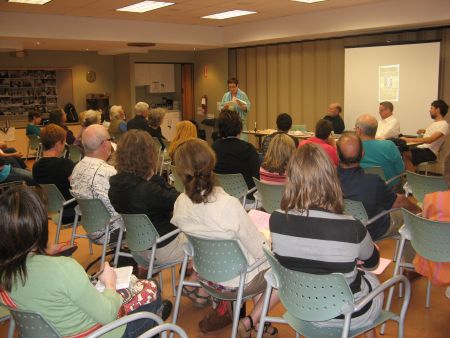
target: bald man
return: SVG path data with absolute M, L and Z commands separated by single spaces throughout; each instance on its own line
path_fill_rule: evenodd
M 331 121 L 333 125 L 333 130 L 335 134 L 341 134 L 345 129 L 345 125 L 343 120 L 340 114 L 342 112 L 342 108 L 340 104 L 341 103 L 332 103 L 328 106 L 327 111 L 327 115 L 325 115 L 323 119 Z
M 106 162 L 110 156 L 112 149 L 110 136 L 106 128 L 102 125 L 95 124 L 88 127 L 83 131 L 82 138 L 82 143 L 85 152 L 85 156 L 75 167 L 72 173 L 70 180 L 72 192 L 76 198 L 95 199 L 101 199 L 110 213 L 113 220 L 110 224 L 110 236 L 109 243 L 113 243 L 117 242 L 120 227 L 122 223 L 122 219 L 112 206 L 108 196 L 109 186 L 109 178 L 117 173 L 115 168 Z M 103 244 L 105 240 L 105 230 L 88 233 L 89 238 L 97 244 Z
M 381 178 L 375 174 L 366 174 L 360 165 L 364 152 L 361 140 L 357 135 L 351 134 L 343 134 L 337 143 L 338 154 L 340 160 L 338 172 L 342 187 L 344 198 L 362 202 L 370 219 L 383 211 L 393 208 L 405 207 L 411 210 L 418 211 L 417 206 L 412 204 L 404 195 L 397 194 L 391 190 Z M 400 212 L 394 212 L 392 217 L 387 215 L 368 225 L 367 228 L 371 236 L 374 241 L 394 233 L 402 223 Z
M 392 141 L 386 140 L 376 140 L 375 138 L 377 131 L 378 123 L 375 117 L 368 115 L 360 115 L 357 119 L 355 126 L 356 134 L 361 138 L 364 150 L 364 155 L 361 161 L 361 167 L 364 168 L 378 166 L 383 168 L 385 179 L 388 180 L 401 174 L 404 170 L 404 163 L 401 155 L 396 145 Z M 392 187 L 398 184 L 401 180 L 396 180 L 390 182 L 389 186 Z

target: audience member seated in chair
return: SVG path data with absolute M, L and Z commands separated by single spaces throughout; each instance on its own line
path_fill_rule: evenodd
M 65 148 L 66 136 L 66 131 L 61 127 L 55 124 L 51 124 L 41 129 L 41 141 L 43 148 L 43 156 L 38 161 L 34 163 L 32 172 L 34 180 L 39 184 L 55 184 L 58 189 L 67 201 L 72 199 L 70 191 L 70 179 L 75 165 L 71 160 L 60 157 Z M 62 224 L 73 222 L 75 214 L 74 208 L 77 203 L 74 203 L 64 208 Z
M 114 105 L 110 108 L 109 112 L 110 120 L 110 124 L 108 129 L 111 136 L 112 137 L 113 137 L 116 144 L 127 130 L 127 124 L 125 120 L 125 113 L 122 107 L 123 106 Z
M 332 103 L 328 106 L 327 110 L 327 114 L 323 117 L 323 119 L 331 121 L 333 125 L 333 130 L 335 134 L 339 134 L 343 133 L 345 129 L 345 125 L 343 120 L 340 114 L 342 113 L 342 108 L 340 103 Z
M 261 165 L 259 173 L 261 182 L 271 184 L 285 184 L 286 180 L 286 167 L 289 160 L 295 150 L 295 144 L 291 137 L 283 133 L 275 135 L 270 143 L 266 154 Z
M 6 162 L 5 158 L 0 157 L 0 183 L 7 183 L 17 181 L 24 181 L 28 185 L 36 185 L 36 183 L 33 179 L 31 172 L 27 170 L 19 168 L 14 167 L 10 164 Z
M 303 144 L 313 143 L 317 144 L 322 147 L 329 157 L 332 162 L 336 167 L 338 164 L 338 158 L 335 139 L 331 137 L 331 133 L 333 130 L 333 125 L 329 120 L 321 119 L 316 123 L 315 132 L 315 136 L 301 142 L 300 146 L 305 145 Z
M 102 326 L 115 320 L 122 311 L 125 300 L 116 290 L 116 277 L 112 268 L 106 262 L 98 279 L 106 286 L 104 292 L 99 292 L 91 283 L 82 266 L 70 257 L 54 257 L 46 255 L 48 239 L 48 227 L 47 212 L 43 201 L 37 190 L 26 188 L 14 188 L 0 195 L 0 222 L 2 226 L 2 235 L 0 241 L 0 293 L 0 301 L 12 308 L 37 312 L 53 325 L 61 336 L 71 336 L 84 337 Z M 154 321 L 146 320 L 128 324 L 117 329 L 112 333 L 112 337 L 136 337 L 154 326 Z M 160 291 L 155 283 L 150 281 L 153 292 L 147 303 L 143 304 L 133 312 L 146 311 L 155 313 L 162 310 L 161 305 Z
M 378 166 L 383 168 L 385 179 L 388 180 L 400 174 L 404 171 L 404 164 L 400 153 L 395 143 L 389 140 L 376 140 L 375 137 L 378 126 L 377 120 L 372 115 L 363 115 L 358 117 L 355 126 L 356 134 L 361 138 L 364 152 L 362 159 L 360 162 L 362 168 Z M 395 180 L 389 185 L 393 186 L 399 183 L 399 180 Z
M 221 187 L 217 186 L 213 171 L 216 160 L 214 153 L 204 140 L 194 139 L 181 144 L 175 153 L 176 171 L 185 186 L 185 192 L 180 195 L 175 204 L 172 222 L 186 234 L 211 239 L 235 239 L 240 243 L 250 265 L 264 256 L 263 247 L 269 248 L 269 244 L 261 233 L 252 222 L 239 200 L 227 194 Z M 250 315 L 240 320 L 238 331 L 240 337 L 250 337 L 254 324 L 258 323 L 261 314 L 263 299 L 260 294 L 253 299 L 255 305 Z M 244 290 L 253 293 L 259 292 L 263 293 L 265 289 L 264 273 L 270 266 L 265 262 L 248 274 Z M 234 279 L 220 284 L 203 281 L 209 287 L 225 292 L 235 292 L 239 284 L 239 276 Z M 213 324 L 218 316 L 224 313 L 209 313 L 199 324 L 202 331 L 207 332 L 217 328 Z M 271 335 L 276 335 L 276 328 L 268 327 L 265 331 Z M 275 292 L 271 303 L 272 307 L 279 300 Z
M 28 113 L 28 120 L 29 122 L 26 128 L 26 135 L 33 135 L 40 136 L 40 130 L 39 125 L 41 124 L 42 120 L 41 113 L 36 111 L 35 111 Z
M 82 140 L 81 140 L 84 130 L 91 125 L 96 124 L 100 124 L 101 122 L 101 112 L 97 110 L 95 110 L 89 109 L 91 110 L 84 111 L 79 114 L 81 129 L 75 140 L 73 144 L 81 148 L 82 150 Z
M 22 153 L 17 151 L 15 148 L 8 148 L 6 144 L 6 143 L 0 141 L 0 157 L 4 159 L 6 163 L 10 164 L 13 167 L 23 169 L 27 169 L 27 166 L 25 162 L 22 158 Z
M 262 144 L 261 149 L 263 159 L 265 157 L 269 147 L 271 140 L 277 135 L 283 133 L 283 134 L 287 134 L 291 128 L 292 126 L 292 119 L 290 115 L 286 113 L 282 113 L 277 116 L 276 123 L 277 127 L 277 131 L 265 137 Z M 298 139 L 291 136 L 291 138 L 294 140 L 296 148 L 298 145 Z
M 77 198 L 94 199 L 100 199 L 104 204 L 110 213 L 112 217 L 118 216 L 110 225 L 110 243 L 116 243 L 119 233 L 119 227 L 124 223 L 109 200 L 108 193 L 110 186 L 110 177 L 116 174 L 116 169 L 106 162 L 109 158 L 111 154 L 111 141 L 110 136 L 107 130 L 103 125 L 95 124 L 86 128 L 82 135 L 82 144 L 85 152 L 85 156 L 81 161 L 77 163 L 72 173 L 70 180 L 72 192 L 73 196 Z M 103 244 L 105 235 L 105 231 L 98 231 L 88 234 L 91 240 L 98 244 Z
M 445 118 L 448 111 L 448 104 L 442 100 L 436 100 L 431 103 L 430 112 L 429 110 L 430 116 L 434 121 L 427 129 L 420 129 L 416 132 L 423 135 L 422 137 L 412 138 L 402 137 L 402 139 L 407 142 L 420 142 L 425 144 L 420 145 L 415 148 L 410 149 L 410 151 L 403 153 L 403 157 L 405 164 L 407 170 L 415 172 L 417 165 L 421 163 L 435 161 L 441 147 L 444 142 L 446 137 L 449 133 L 449 125 Z
M 255 186 L 252 176 L 259 179 L 259 158 L 254 145 L 240 139 L 239 136 L 242 130 L 242 121 L 239 115 L 236 111 L 223 110 L 218 117 L 218 125 L 220 138 L 211 145 L 216 154 L 217 162 L 214 171 L 220 174 L 234 174 L 241 173 L 245 180 L 249 190 Z
M 378 121 L 378 126 L 375 138 L 383 140 L 393 138 L 398 138 L 400 134 L 400 124 L 398 120 L 393 116 L 394 107 L 392 103 L 388 101 L 384 101 L 379 104 L 379 114 L 382 119 Z
M 110 181 L 109 198 L 115 210 L 122 214 L 146 214 L 157 230 L 159 235 L 163 236 L 177 229 L 171 222 L 174 204 L 179 192 L 168 184 L 163 177 L 155 174 L 155 167 L 159 158 L 152 137 L 146 132 L 139 130 L 131 130 L 124 135 L 119 142 L 116 153 L 116 162 L 117 174 L 111 177 Z M 179 233 L 158 244 L 155 256 L 155 264 L 169 263 L 182 260 L 184 256 L 183 245 L 186 241 L 184 234 Z M 141 252 L 148 261 L 150 255 L 150 251 Z
M 375 268 L 379 261 L 379 253 L 371 238 L 369 233 L 360 221 L 343 214 L 343 197 L 336 170 L 324 151 L 316 144 L 306 144 L 296 150 L 288 165 L 287 172 L 288 179 L 281 205 L 282 211 L 275 211 L 270 217 L 270 228 L 272 239 L 272 249 L 277 259 L 281 265 L 289 269 L 314 274 L 343 273 L 353 293 L 356 301 L 362 298 L 380 284 L 375 275 L 357 269 L 357 262 L 360 261 L 363 267 L 369 269 Z M 354 316 L 351 322 L 351 328 L 364 326 L 377 318 L 381 311 L 383 300 L 382 293 Z M 338 327 L 343 326 L 344 319 L 337 318 L 324 322 L 313 322 L 318 326 Z M 366 337 L 377 337 L 374 330 L 366 333 Z
M 383 211 L 391 209 L 404 207 L 411 211 L 420 212 L 419 208 L 403 195 L 394 193 L 377 174 L 366 174 L 359 164 L 363 155 L 363 146 L 360 138 L 353 134 L 348 133 L 341 136 L 337 143 L 337 147 L 340 161 L 338 172 L 342 187 L 343 195 L 345 199 L 353 200 L 362 202 L 369 218 L 371 218 Z M 366 227 L 374 241 L 395 233 L 403 223 L 400 211 L 391 213 L 393 217 L 386 215 L 380 218 Z
M 436 192 L 426 195 L 423 204 L 423 217 L 437 221 L 441 221 L 450 222 L 450 151 L 446 156 L 444 162 L 444 175 L 449 185 L 449 190 Z M 450 285 L 450 263 L 443 263 L 431 262 L 420 256 L 417 254 L 413 262 L 415 266 L 415 270 L 429 279 L 434 285 Z M 450 297 L 450 286 L 448 286 L 446 294 L 449 299 Z
M 52 123 L 57 125 L 63 128 L 66 132 L 67 133 L 66 138 L 66 143 L 70 145 L 74 143 L 75 139 L 73 132 L 69 130 L 65 124 L 67 120 L 67 116 L 64 110 L 60 108 L 59 108 L 50 112 L 49 117 L 49 123 L 52 124 Z
M 177 123 L 176 128 L 175 134 L 171 142 L 168 150 L 168 154 L 173 162 L 173 156 L 175 151 L 179 145 L 187 140 L 194 138 L 197 138 L 197 128 L 192 122 L 188 121 L 181 121 Z

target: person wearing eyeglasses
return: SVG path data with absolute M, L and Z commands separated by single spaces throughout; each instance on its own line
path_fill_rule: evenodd
M 111 217 L 115 217 L 114 221 L 110 223 L 110 243 L 116 242 L 118 237 L 120 227 L 123 223 L 122 219 L 115 210 L 110 201 L 108 195 L 110 185 L 109 178 L 117 173 L 115 168 L 111 165 L 107 163 L 112 151 L 111 138 L 106 128 L 103 125 L 95 124 L 86 128 L 82 135 L 82 143 L 85 153 L 85 157 L 75 166 L 70 180 L 72 193 L 76 198 L 95 199 L 101 199 L 110 213 Z M 105 240 L 105 230 L 101 230 L 88 234 L 91 240 L 98 244 L 102 244 Z

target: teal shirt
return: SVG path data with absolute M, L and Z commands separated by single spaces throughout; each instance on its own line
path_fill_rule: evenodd
M 363 168 L 377 166 L 382 167 L 385 175 L 386 181 L 393 177 L 400 174 L 404 171 L 404 163 L 401 155 L 398 149 L 394 143 L 388 140 L 363 140 L 364 155 L 359 165 Z M 397 184 L 398 180 L 393 181 L 395 182 L 391 182 L 390 186 Z
M 82 266 L 77 263 L 74 259 L 66 257 L 53 257 L 41 255 L 29 255 L 27 259 L 27 278 L 24 286 L 19 279 L 9 294 L 19 309 L 30 310 L 38 312 L 54 326 L 62 336 L 74 335 L 90 328 L 98 323 L 104 325 L 113 321 L 117 318 L 118 311 L 122 303 L 122 297 L 114 290 L 106 289 L 102 294 L 91 284 Z M 127 326 L 122 326 L 103 337 L 121 337 Z
M 26 130 L 26 135 L 33 135 L 40 136 L 40 128 L 37 126 L 31 123 L 27 125 Z
M 236 98 L 246 103 L 247 109 L 246 111 L 242 110 L 238 105 L 236 109 L 236 110 L 239 114 L 243 122 L 244 128 L 244 130 L 246 130 L 247 124 L 247 117 L 249 110 L 250 112 L 251 104 L 245 92 L 244 92 L 238 88 L 236 96 Z M 231 101 L 232 100 L 232 96 L 230 91 L 229 91 L 224 94 L 224 95 L 221 102 L 221 108 L 227 102 Z

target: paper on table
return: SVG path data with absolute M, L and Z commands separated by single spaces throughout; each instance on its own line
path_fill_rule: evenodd
M 251 209 L 248 214 L 253 223 L 254 223 L 259 230 L 268 230 L 269 228 L 269 224 L 270 214 L 259 210 Z
M 378 275 L 382 274 L 392 261 L 392 260 L 384 258 L 381 257 L 377 269 L 370 271 L 369 272 L 373 274 Z
M 127 267 L 114 268 L 114 271 L 116 275 L 116 290 L 125 289 L 123 288 L 128 288 L 130 284 L 130 280 L 133 269 L 133 267 L 131 266 L 125 266 Z M 105 288 L 105 285 L 100 281 L 99 280 L 95 286 L 98 291 L 103 292 Z

